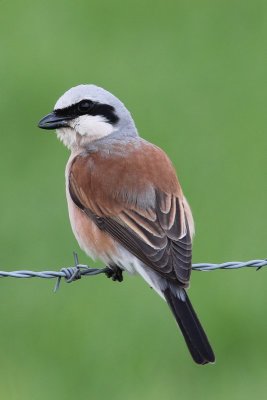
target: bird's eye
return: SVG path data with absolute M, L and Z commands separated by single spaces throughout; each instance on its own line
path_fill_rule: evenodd
M 78 105 L 78 111 L 83 114 L 88 112 L 92 107 L 93 103 L 91 101 L 87 100 L 85 100 L 81 101 Z

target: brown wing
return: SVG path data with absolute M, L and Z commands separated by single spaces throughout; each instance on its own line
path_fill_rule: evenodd
M 191 217 L 189 208 L 184 202 L 184 198 L 173 168 L 165 153 L 156 147 L 144 142 L 140 148 L 123 148 L 121 152 L 109 155 L 98 152 L 84 154 L 76 157 L 71 165 L 69 175 L 69 189 L 72 201 L 90 217 L 100 229 L 106 231 L 125 248 L 148 266 L 166 278 L 172 280 L 178 280 L 183 287 L 188 285 L 191 269 L 191 239 L 188 222 Z

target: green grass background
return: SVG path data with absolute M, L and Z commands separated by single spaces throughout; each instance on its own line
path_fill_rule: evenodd
M 267 257 L 266 201 L 267 90 L 267 1 L 229 0 L 133 1 L 111 0 L 95 1 L 81 0 L 13 1 L 1 0 L 0 5 L 0 160 L 1 185 L 0 206 L 0 267 L 5 270 L 28 268 L 43 270 L 72 265 L 72 251 L 79 249 L 69 226 L 64 189 L 64 168 L 69 153 L 56 139 L 54 133 L 47 133 L 36 128 L 38 120 L 52 109 L 57 98 L 70 87 L 80 83 L 95 83 L 108 89 L 122 99 L 131 111 L 142 136 L 162 147 L 172 159 L 194 213 L 197 232 L 194 244 L 194 262 L 217 262 Z M 154 400 L 163 399 L 238 399 L 265 398 L 267 386 L 267 271 L 242 270 L 193 273 L 190 295 L 215 349 L 217 360 L 215 365 L 200 367 L 193 364 L 166 304 L 150 290 L 141 279 L 126 277 L 123 284 L 113 283 L 102 276 L 85 279 L 68 286 L 63 284 L 57 295 L 52 293 L 53 282 L 36 280 L 0 280 L 0 398 L 9 400 L 78 399 Z M 79 251 L 81 262 L 91 262 Z

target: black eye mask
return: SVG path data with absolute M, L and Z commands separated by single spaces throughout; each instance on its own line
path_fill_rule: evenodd
M 116 124 L 119 120 L 118 116 L 116 115 L 115 110 L 111 105 L 94 102 L 90 100 L 83 100 L 79 102 L 63 109 L 57 109 L 54 111 L 57 116 L 61 117 L 65 117 L 69 119 L 73 119 L 79 116 L 84 115 L 90 115 L 95 116 L 99 115 L 105 118 L 108 122 L 112 124 Z

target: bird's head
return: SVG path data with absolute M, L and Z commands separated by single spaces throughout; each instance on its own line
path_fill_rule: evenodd
M 55 129 L 59 138 L 69 149 L 74 150 L 78 147 L 84 147 L 89 143 L 120 130 L 124 134 L 136 134 L 136 128 L 129 112 L 120 100 L 109 92 L 101 88 L 94 85 L 80 85 L 70 89 L 61 96 L 56 103 L 53 111 L 40 120 L 38 126 L 43 129 L 51 130 Z

